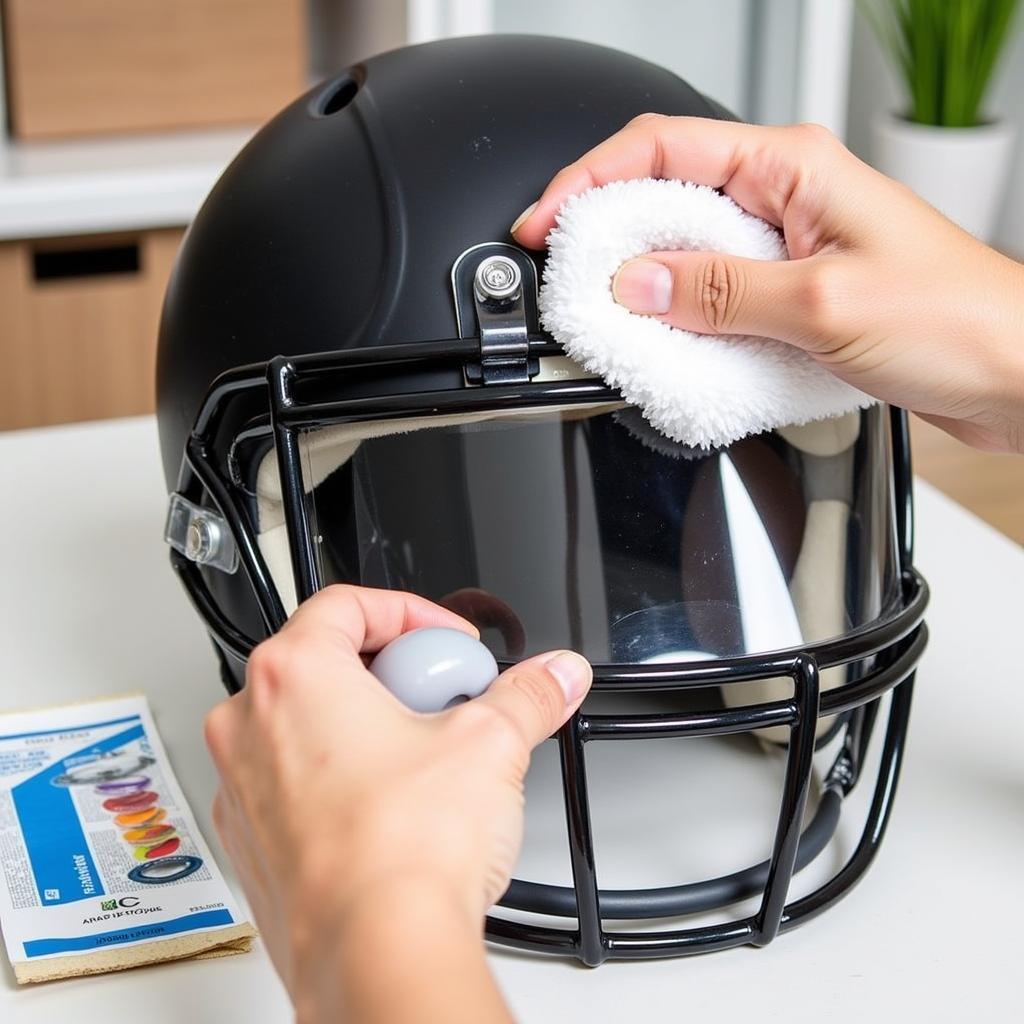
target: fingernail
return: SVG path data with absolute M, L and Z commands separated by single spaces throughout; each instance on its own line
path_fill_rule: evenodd
M 535 210 L 538 204 L 539 200 L 538 200 L 526 208 L 516 219 L 513 223 L 510 229 L 510 233 L 514 234 Z
M 558 654 L 544 665 L 559 683 L 565 697 L 566 704 L 571 705 L 580 699 L 586 691 L 591 679 L 592 671 L 590 664 L 582 657 L 574 652 L 565 651 Z
M 642 314 L 664 314 L 670 309 L 673 283 L 671 272 L 662 264 L 654 260 L 638 258 L 626 262 L 617 272 L 612 283 L 612 290 L 615 301 L 634 312 Z

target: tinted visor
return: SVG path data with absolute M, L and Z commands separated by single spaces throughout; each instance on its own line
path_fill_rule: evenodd
M 425 426 L 380 435 L 381 424 L 347 426 L 344 439 L 306 436 L 305 483 L 313 536 L 317 539 L 322 580 L 412 591 L 447 606 L 474 622 L 498 658 L 517 659 L 549 649 L 571 647 L 595 662 L 679 661 L 780 650 L 830 638 L 871 621 L 900 597 L 893 521 L 888 418 L 880 406 L 837 420 L 751 437 L 718 452 L 697 452 L 654 434 L 631 408 L 601 409 L 554 408 Z

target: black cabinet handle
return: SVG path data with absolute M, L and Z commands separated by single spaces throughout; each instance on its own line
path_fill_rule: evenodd
M 65 280 L 96 276 L 137 274 L 140 269 L 140 255 L 138 241 L 65 248 L 39 248 L 32 252 L 33 276 L 35 281 Z

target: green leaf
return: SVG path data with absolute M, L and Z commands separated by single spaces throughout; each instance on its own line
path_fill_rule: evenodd
M 857 0 L 857 5 L 903 83 L 908 99 L 907 117 L 918 123 L 954 127 L 969 127 L 981 124 L 983 103 L 1000 58 L 1008 42 L 1021 0 Z

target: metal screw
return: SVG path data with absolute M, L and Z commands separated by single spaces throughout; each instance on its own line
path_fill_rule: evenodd
M 476 290 L 484 297 L 494 299 L 508 299 L 514 297 L 519 291 L 521 283 L 521 272 L 516 263 L 504 257 L 498 256 L 483 261 L 478 267 L 474 279 Z
M 195 562 L 202 564 L 207 562 L 215 556 L 220 540 L 220 530 L 216 523 L 198 515 L 189 524 L 186 532 L 185 543 L 185 551 L 186 557 Z

